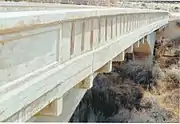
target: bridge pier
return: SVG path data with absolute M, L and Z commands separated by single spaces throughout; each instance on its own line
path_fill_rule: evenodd
M 151 68 L 153 63 L 153 55 L 155 42 L 157 38 L 157 33 L 155 32 L 151 32 L 153 33 L 149 34 L 141 39 L 133 45 L 135 46 L 134 49 L 134 55 L 135 61 L 138 61 L 147 65 Z
M 139 41 L 137 41 L 137 42 L 133 44 L 134 48 L 138 48 L 139 47 L 141 42 Z M 134 52 L 134 49 L 133 50 Z
M 140 41 L 141 44 L 144 44 L 145 42 L 145 38 L 143 37 Z
M 83 97 L 87 90 L 88 89 L 73 88 L 68 91 L 68 92 L 64 94 L 62 98 L 63 98 L 63 107 L 62 112 L 59 116 L 55 116 L 43 115 L 38 114 L 34 116 L 29 120 L 27 121 L 30 122 L 68 122 L 71 117 L 73 114 L 77 106 Z
M 110 61 L 106 63 L 106 64 L 96 71 L 98 73 L 111 72 L 112 68 L 112 60 L 110 60 Z
M 95 73 L 91 75 L 86 78 L 75 86 L 74 88 L 85 89 L 90 89 L 93 85 L 93 81 L 95 77 L 97 74 L 98 73 Z
M 42 110 L 39 113 L 29 120 L 29 122 L 64 122 L 68 122 L 74 111 L 81 100 L 88 89 L 90 89 L 93 85 L 93 80 L 97 74 L 98 73 L 94 73 L 90 75 L 83 80 L 78 83 L 66 93 L 61 97 L 60 98 L 55 100 Z M 107 71 L 111 67 L 112 69 L 112 65 L 111 62 L 109 62 L 103 66 L 101 71 Z
M 124 61 L 125 53 L 123 50 L 122 52 L 113 59 L 113 62 L 119 62 Z
M 54 101 L 47 106 L 42 110 L 39 112 L 39 115 L 41 115 L 44 116 L 42 115 L 49 116 L 58 116 L 62 113 L 63 105 L 63 97 L 61 97 L 54 100 Z
M 133 45 L 132 45 L 126 49 L 125 52 L 126 53 L 133 53 Z

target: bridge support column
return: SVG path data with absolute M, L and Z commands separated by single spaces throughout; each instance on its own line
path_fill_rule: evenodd
M 149 34 L 145 37 L 140 40 L 139 42 L 139 47 L 134 47 L 134 53 L 135 61 L 138 61 L 147 65 L 151 68 L 153 63 L 153 58 L 154 46 L 155 42 L 156 34 L 154 31 L 153 33 Z M 137 46 L 138 46 L 138 45 L 134 45 Z
M 155 42 L 156 38 L 156 32 L 152 32 L 151 34 L 147 35 L 147 41 L 150 47 L 150 51 L 153 56 Z
M 135 43 L 134 44 L 133 50 L 135 48 L 138 48 L 140 45 L 140 41 L 138 41 Z
M 87 89 L 88 89 L 92 88 L 93 84 L 93 81 L 95 77 L 97 74 L 98 73 L 95 73 L 89 76 L 85 79 L 76 85 L 74 88 Z
M 38 113 L 40 114 L 38 115 L 52 116 L 58 116 L 62 113 L 63 105 L 63 98 L 61 97 L 59 98 L 58 98 L 51 103 Z
M 113 59 L 113 61 L 118 61 L 116 62 L 123 61 L 124 61 L 125 52 L 124 51 L 122 52 Z
M 107 63 L 102 67 L 96 71 L 98 73 L 111 72 L 112 68 L 112 61 L 110 61 Z
M 125 61 L 134 60 L 134 55 L 133 51 L 135 50 L 133 50 L 134 48 L 132 44 L 130 47 L 125 50 Z
M 145 38 L 142 38 L 139 42 L 141 43 L 139 44 L 144 44 L 145 42 Z
M 133 53 L 133 45 L 132 45 L 126 49 L 125 52 L 128 53 Z
M 85 89 L 73 88 L 68 91 L 68 92 L 63 95 L 63 109 L 62 113 L 58 116 L 52 116 L 38 115 L 33 117 L 29 120 L 27 121 L 30 122 L 68 122 L 71 117 L 73 114 L 76 108 L 83 97 L 87 90 Z

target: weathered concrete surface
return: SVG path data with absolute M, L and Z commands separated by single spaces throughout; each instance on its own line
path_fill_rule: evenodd
M 51 116 L 45 116 L 37 115 L 33 117 L 29 120 L 27 121 L 30 122 L 68 122 L 70 119 L 72 115 L 80 101 L 83 97 L 87 90 L 85 89 L 81 89 L 74 88 L 70 89 L 66 94 L 64 94 L 63 98 L 64 96 L 63 105 L 64 105 L 63 112 L 60 116 L 55 116 L 57 117 Z
M 42 11 L 31 11 L 9 12 L 0 12 L 0 26 L 1 24 L 0 33 L 0 59 L 2 60 L 0 63 L 0 99 L 0 121 L 14 121 L 21 122 L 26 121 L 48 105 L 53 102 L 56 108 L 61 108 L 62 104 L 64 108 L 74 108 L 75 105 L 70 106 L 62 103 L 67 101 L 58 102 L 62 98 L 66 99 L 65 93 L 84 80 L 98 72 L 101 67 L 103 71 L 111 70 L 110 67 L 112 60 L 117 56 L 128 49 L 130 52 L 136 42 L 168 23 L 168 13 L 166 12 L 134 9 L 104 8 L 87 8 L 85 9 L 70 9 Z M 88 81 L 86 89 L 92 86 L 91 81 Z M 82 96 L 80 96 L 76 99 L 74 99 L 72 94 L 71 98 L 76 101 L 80 100 Z M 69 115 L 65 116 L 70 118 L 70 112 Z M 80 89 L 85 88 L 82 85 Z M 55 121 L 58 118 L 54 117 Z

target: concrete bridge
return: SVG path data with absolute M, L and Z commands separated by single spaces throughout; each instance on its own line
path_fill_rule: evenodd
M 168 12 L 160 11 L 135 9 L 113 8 L 86 6 L 63 5 L 17 3 L 9 3 L 1 2 L 0 5 L 0 87 L 0 121 L 22 122 L 29 121 L 56 121 L 67 122 L 70 118 L 78 104 L 87 90 L 93 86 L 93 79 L 97 73 L 106 72 L 111 71 L 113 61 L 123 61 L 125 53 L 140 52 L 146 53 L 152 57 L 155 40 L 160 38 L 159 33 L 168 23 Z

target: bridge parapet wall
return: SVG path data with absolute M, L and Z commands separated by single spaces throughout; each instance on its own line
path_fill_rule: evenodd
M 90 8 L 85 9 L 72 9 L 60 10 L 38 11 L 4 12 L 0 12 L 0 45 L 1 49 L 0 54 L 0 95 L 1 99 L 0 104 L 0 121 L 26 121 L 35 114 L 45 107 L 50 102 L 60 97 L 79 82 L 90 75 L 91 75 L 113 58 L 142 38 L 149 33 L 154 31 L 168 22 L 168 13 L 166 12 L 145 10 L 116 8 Z

